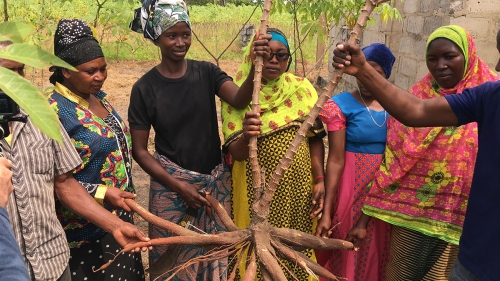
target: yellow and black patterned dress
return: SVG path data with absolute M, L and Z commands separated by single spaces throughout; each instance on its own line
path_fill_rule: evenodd
M 268 220 L 274 226 L 295 229 L 308 233 L 313 233 L 313 221 L 308 214 L 311 204 L 313 181 L 311 169 L 311 160 L 308 142 L 308 137 L 300 145 L 292 163 L 285 173 L 274 195 Z M 246 228 L 251 222 L 251 208 L 253 201 L 252 173 L 249 161 L 235 161 L 232 170 L 233 187 L 232 194 L 232 214 L 235 224 L 241 228 Z M 258 155 L 260 168 L 266 170 L 266 185 L 296 134 L 301 124 L 300 122 L 293 122 L 275 131 L 262 135 L 258 139 Z M 290 269 L 299 280 L 310 280 L 309 274 L 296 265 L 285 261 L 286 266 Z M 314 251 L 309 249 L 302 252 L 315 261 Z M 284 270 L 288 280 L 294 280 L 288 272 Z M 240 278 L 243 276 L 240 271 Z
M 262 83 L 260 93 L 261 125 L 261 134 L 258 138 L 258 156 L 260 167 L 265 170 L 266 185 L 270 178 L 289 147 L 303 121 L 318 99 L 317 92 L 308 80 L 284 71 L 278 78 L 271 80 L 262 77 Z M 317 130 L 311 129 L 308 137 L 301 144 L 291 166 L 287 170 L 278 187 L 271 204 L 268 220 L 273 226 L 294 229 L 312 234 L 315 226 L 309 214 L 312 200 L 313 183 L 311 161 L 309 146 L 309 137 L 323 137 L 319 133 L 324 131 L 320 121 L 317 125 Z M 233 182 L 232 197 L 232 214 L 235 224 L 241 228 L 245 228 L 250 224 L 253 195 L 252 173 L 250 164 L 246 161 L 235 161 L 232 167 L 232 178 Z M 247 111 L 251 110 L 250 105 L 244 109 L 236 109 L 226 103 L 221 102 L 222 128 L 225 148 L 242 135 L 244 115 Z M 252 62 L 250 58 L 251 43 L 246 48 L 244 59 L 235 76 L 235 83 L 240 86 L 251 72 Z M 294 280 L 288 271 L 289 270 L 300 280 L 310 280 L 309 275 L 296 264 L 285 263 L 286 267 L 283 271 L 289 280 Z M 315 261 L 314 252 L 310 249 L 303 252 Z M 244 262 L 238 267 L 244 271 Z M 243 272 L 239 271 L 239 277 L 243 277 Z

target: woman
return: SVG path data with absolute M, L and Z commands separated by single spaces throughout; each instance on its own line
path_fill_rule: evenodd
M 253 193 L 251 170 L 248 159 L 248 139 L 253 135 L 258 135 L 258 156 L 261 169 L 265 169 L 267 182 L 284 155 L 300 126 L 318 98 L 316 91 L 308 80 L 286 72 L 290 63 L 290 53 L 288 41 L 280 30 L 268 29 L 268 34 L 273 35 L 269 44 L 272 53 L 265 56 L 262 72 L 262 85 L 260 93 L 261 115 L 248 112 L 249 108 L 238 110 L 226 103 L 222 103 L 221 111 L 223 122 L 224 145 L 235 161 L 232 168 L 233 190 L 233 216 L 235 224 L 241 228 L 245 228 L 250 224 Z M 278 187 L 270 208 L 269 222 L 276 227 L 285 227 L 313 233 L 313 221 L 310 216 L 310 208 L 321 201 L 324 192 L 323 177 L 323 150 L 322 135 L 317 135 L 325 132 L 321 129 L 311 131 L 310 137 L 303 141 L 291 165 L 287 170 Z M 253 60 L 251 44 L 246 49 L 244 62 L 237 71 L 236 82 L 240 84 L 251 75 Z M 306 280 L 309 274 L 292 264 L 287 263 L 288 267 L 299 280 Z M 305 250 L 305 254 L 314 259 L 313 250 Z M 294 279 L 284 270 L 290 280 Z M 312 205 L 311 198 L 315 201 Z
M 326 102 L 320 114 L 321 120 L 326 124 L 328 131 L 329 150 L 326 168 L 325 200 L 323 212 L 317 226 L 316 235 L 326 237 L 330 236 L 339 239 L 345 239 L 349 231 L 361 215 L 361 210 L 368 190 L 367 186 L 373 179 L 375 173 L 379 167 L 385 147 L 388 114 L 358 80 L 357 89 L 339 94 Z M 388 256 L 390 228 L 387 223 L 374 218 L 367 227 L 366 243 L 360 246 L 356 252 L 350 251 L 317 251 L 319 263 L 336 275 L 344 277 L 350 280 L 385 280 L 385 268 Z M 395 58 L 389 48 L 380 43 L 375 43 L 362 49 L 368 62 L 379 74 L 388 79 L 391 73 Z
M 392 225 L 390 253 L 387 269 L 387 280 L 446 280 L 458 253 L 458 241 L 461 234 L 477 150 L 477 123 L 454 127 L 408 128 L 391 117 L 388 122 L 387 146 L 384 155 L 384 160 L 378 172 L 363 207 L 364 214 L 350 233 L 353 240 L 361 240 L 370 216 L 386 221 Z M 426 61 L 430 73 L 414 85 L 409 91 L 416 96 L 425 99 L 452 94 L 460 94 L 464 89 L 499 79 L 477 55 L 475 44 L 470 34 L 462 27 L 450 25 L 438 28 L 429 37 L 427 42 Z
M 74 176 L 93 197 L 110 212 L 124 221 L 133 223 L 132 215 L 129 208 L 124 203 L 124 198 L 134 198 L 135 187 L 132 182 L 131 163 L 131 140 L 128 129 L 120 117 L 106 99 L 106 94 L 100 90 L 107 77 L 106 62 L 100 46 L 86 23 L 80 20 L 69 20 L 63 19 L 58 24 L 54 40 L 55 55 L 74 66 L 78 72 L 60 68 L 51 68 L 54 72 L 49 81 L 56 86 L 48 101 L 57 113 L 62 124 L 70 137 L 82 160 L 82 164 L 74 170 Z M 93 269 L 98 268 L 110 260 L 123 247 L 115 239 L 112 234 L 73 213 L 57 202 L 56 209 L 60 221 L 65 230 L 71 253 L 69 262 L 72 280 L 116 280 L 120 278 L 130 280 L 144 280 L 142 261 L 140 253 L 120 255 L 114 263 L 104 271 L 94 273 Z
M 153 213 L 175 223 L 181 223 L 188 207 L 199 209 L 190 229 L 202 233 L 214 233 L 222 228 L 220 222 L 208 216 L 206 210 L 210 205 L 198 190 L 207 191 L 229 210 L 231 182 L 229 169 L 222 161 L 215 96 L 238 108 L 244 107 L 250 102 L 253 86 L 251 77 L 239 88 L 226 73 L 212 63 L 190 60 L 185 58 L 191 44 L 191 26 L 186 6 L 183 1 L 161 0 L 146 0 L 135 20 L 141 22 L 141 28 L 137 30 L 159 47 L 162 55 L 161 62 L 137 81 L 132 89 L 129 111 L 129 120 L 133 142 L 133 156 L 138 163 L 151 177 L 149 210 Z M 227 259 L 222 259 L 211 262 L 194 263 L 184 270 L 178 273 L 173 280 L 225 280 Z M 198 247 L 182 247 L 173 266 L 184 264 L 206 252 Z M 167 247 L 156 247 L 150 254 L 150 265 L 154 264 L 165 253 L 170 254 Z M 149 233 L 151 238 L 167 237 L 171 234 L 150 224 Z M 152 156 L 147 149 L 151 125 L 155 132 L 155 152 Z M 255 42 L 262 45 L 256 49 L 260 55 L 268 50 L 266 39 Z

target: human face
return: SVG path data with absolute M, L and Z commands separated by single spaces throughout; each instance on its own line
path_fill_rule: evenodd
M 162 54 L 162 59 L 165 59 L 173 61 L 183 61 L 185 56 L 190 48 L 191 42 L 191 30 L 185 22 L 179 22 L 170 28 L 166 30 L 159 36 L 157 40 L 157 44 L 159 47 Z
M 428 69 L 435 80 L 442 88 L 449 89 L 455 87 L 462 79 L 465 73 L 465 57 L 461 50 L 456 44 L 449 40 L 444 38 L 438 38 L 430 43 L 427 53 L 426 61 Z
M 0 59 L 0 66 L 1 66 L 13 71 L 23 77 L 25 76 L 24 69 L 25 71 L 25 65 L 19 62 L 14 61 L 5 59 Z
M 498 31 L 496 39 L 497 43 L 497 49 L 500 55 L 500 31 Z M 499 72 L 500 72 L 500 57 L 495 68 L 496 71 Z
M 379 74 L 385 78 L 386 78 L 386 74 L 382 67 L 380 65 L 373 61 L 367 61 L 367 63 L 373 67 Z M 362 83 L 357 79 L 356 79 L 358 87 L 360 91 L 363 96 L 371 96 L 370 92 L 366 89 Z
M 288 59 L 283 61 L 278 60 L 277 55 L 273 55 L 271 59 L 268 57 L 264 58 L 264 63 L 262 71 L 262 76 L 269 80 L 273 80 L 278 78 L 285 72 L 288 65 Z M 269 42 L 270 52 L 278 54 L 287 53 L 288 55 L 288 51 L 285 45 L 279 41 L 273 40 Z
M 81 64 L 75 67 L 79 71 L 77 72 L 63 69 L 63 74 L 65 78 L 64 82 L 63 82 L 66 87 L 74 93 L 84 98 L 97 93 L 101 90 L 103 84 L 107 77 L 107 65 L 106 61 L 104 57 L 100 57 L 91 61 Z

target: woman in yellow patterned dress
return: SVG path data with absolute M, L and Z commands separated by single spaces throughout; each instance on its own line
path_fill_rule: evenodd
M 238 227 L 244 228 L 249 225 L 251 218 L 251 207 L 253 200 L 252 175 L 248 157 L 248 137 L 258 135 L 258 158 L 261 169 L 265 169 L 265 178 L 267 183 L 295 136 L 300 126 L 318 98 L 316 91 L 308 80 L 286 72 L 290 63 L 290 52 L 288 43 L 283 33 L 275 29 L 268 29 L 268 33 L 273 36 L 269 44 L 271 51 L 270 55 L 264 58 L 262 85 L 260 95 L 261 115 L 248 112 L 250 108 L 238 110 L 223 102 L 221 110 L 225 143 L 224 148 L 232 157 L 232 177 L 233 181 L 232 202 L 232 213 L 234 221 Z M 274 226 L 296 229 L 309 233 L 313 232 L 313 217 L 321 211 L 324 191 L 323 174 L 323 156 L 324 151 L 322 138 L 325 134 L 321 123 L 317 122 L 319 129 L 312 129 L 300 146 L 292 164 L 287 170 L 276 191 L 268 220 Z M 250 43 L 245 53 L 245 58 L 236 75 L 235 83 L 240 84 L 245 80 L 249 73 L 253 60 Z M 295 264 L 285 264 L 299 280 L 307 280 L 310 276 Z M 313 251 L 309 249 L 303 252 L 315 260 Z M 288 271 L 284 270 L 289 280 L 293 280 Z

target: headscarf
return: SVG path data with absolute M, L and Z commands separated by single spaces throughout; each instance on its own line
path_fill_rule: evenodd
M 72 66 L 77 66 L 82 64 L 104 56 L 102 49 L 98 42 L 93 35 L 91 28 L 83 21 L 79 19 L 61 19 L 58 23 L 54 37 L 54 54 Z M 62 82 L 61 67 L 51 66 L 49 70 L 54 72 L 49 79 L 51 83 L 55 85 L 55 82 Z
M 93 35 L 91 28 L 83 21 L 79 19 L 61 19 L 57 26 L 54 38 L 54 54 L 66 62 L 73 66 L 77 66 L 100 57 L 105 57 L 98 42 Z
M 260 118 L 263 123 L 262 127 L 262 135 L 276 130 L 292 121 L 305 119 L 317 100 L 318 97 L 316 91 L 312 85 L 307 79 L 285 72 L 279 78 L 272 80 L 268 80 L 262 76 L 262 82 L 260 94 L 260 105 L 262 113 Z M 222 125 L 222 130 L 225 142 L 237 136 L 242 132 L 244 115 L 247 111 L 251 110 L 251 105 L 244 109 L 240 110 L 234 108 L 223 101 L 221 105 Z M 253 43 L 253 39 L 246 48 L 244 55 L 244 59 L 236 74 L 235 82 L 239 87 L 246 80 L 250 72 L 252 65 L 250 53 Z M 284 45 L 288 47 L 288 42 Z
M 457 127 L 412 128 L 405 126 L 391 117 L 388 121 L 387 143 L 383 163 L 377 173 L 363 210 L 367 214 L 396 225 L 403 226 L 452 243 L 457 244 L 461 234 L 477 151 L 477 123 L 472 123 Z M 432 85 L 438 84 L 429 73 L 412 87 L 410 92 L 420 98 L 425 99 L 452 94 L 460 94 L 464 89 L 476 86 L 486 82 L 499 80 L 495 73 L 477 56 L 475 44 L 471 35 L 463 28 L 456 26 L 446 26 L 438 29 L 430 35 L 427 45 L 437 38 L 445 38 L 457 44 L 464 52 L 464 56 L 467 60 L 467 66 L 463 79 L 452 89 L 438 89 Z M 442 32 L 448 30 L 455 32 Z
M 468 56 L 469 42 L 467 39 L 468 34 L 467 31 L 459 26 L 453 25 L 449 25 L 447 26 L 443 26 L 436 29 L 429 37 L 427 41 L 426 52 L 426 56 L 428 51 L 430 44 L 435 40 L 439 38 L 445 38 L 451 41 L 458 46 L 464 55 L 466 64 L 464 69 L 466 70 L 468 66 Z
M 191 25 L 187 6 L 183 0 L 145 0 L 141 8 L 136 9 L 134 12 L 134 18 L 130 25 L 130 29 L 139 33 L 143 33 L 145 38 L 155 42 L 160 35 L 166 30 L 172 27 L 179 22 L 185 22 L 191 30 Z
M 381 66 L 385 73 L 387 79 L 390 77 L 392 70 L 393 65 L 395 61 L 395 57 L 389 48 L 385 45 L 381 43 L 374 43 L 362 49 L 364 54 L 367 61 L 372 61 L 376 63 Z

